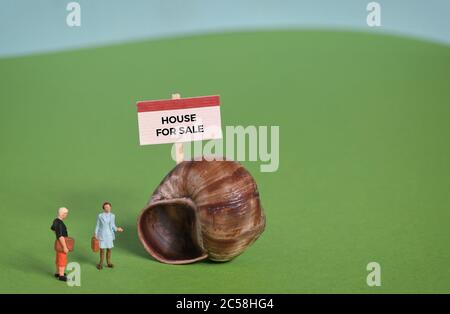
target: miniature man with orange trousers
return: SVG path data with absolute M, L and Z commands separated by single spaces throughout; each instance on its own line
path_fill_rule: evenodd
M 56 270 L 55 277 L 62 281 L 67 281 L 66 273 L 64 273 L 67 263 L 67 254 L 69 251 L 65 238 L 68 237 L 67 229 L 63 221 L 67 216 L 69 211 L 66 207 L 59 208 L 57 214 L 57 218 L 53 222 L 51 228 L 55 233 L 57 241 L 59 241 L 63 250 L 62 252 L 56 251 Z

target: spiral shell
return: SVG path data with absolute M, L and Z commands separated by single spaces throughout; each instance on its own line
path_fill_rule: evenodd
M 146 250 L 156 259 L 161 262 L 171 264 L 187 264 L 208 258 L 214 261 L 228 261 L 239 255 L 258 238 L 265 228 L 265 216 L 261 206 L 259 194 L 256 183 L 248 171 L 239 163 L 232 161 L 207 161 L 203 159 L 199 161 L 185 161 L 179 164 L 164 178 L 139 216 L 137 224 L 139 238 Z

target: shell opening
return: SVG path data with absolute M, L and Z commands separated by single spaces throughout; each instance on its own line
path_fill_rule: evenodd
M 201 232 L 201 226 L 197 216 L 196 205 L 188 199 L 173 199 L 153 202 L 144 208 L 138 220 L 138 229 L 139 237 L 145 248 L 154 258 L 162 262 L 172 264 L 187 264 L 208 258 L 203 246 Z

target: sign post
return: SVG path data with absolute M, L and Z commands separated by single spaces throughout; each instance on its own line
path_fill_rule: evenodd
M 181 163 L 182 162 L 184 158 L 183 143 L 177 142 L 175 145 L 176 163 L 177 164 Z M 176 93 L 172 94 L 172 99 L 180 99 L 181 97 L 179 93 Z

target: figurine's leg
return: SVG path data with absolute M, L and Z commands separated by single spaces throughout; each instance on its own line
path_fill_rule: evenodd
M 59 275 L 59 271 L 58 258 L 58 254 L 56 251 L 55 267 L 56 265 L 55 277 L 57 277 L 58 279 Z
M 99 270 L 102 269 L 103 265 L 104 255 L 104 249 L 100 249 L 100 261 L 98 265 L 97 266 L 97 267 Z
M 113 264 L 111 262 L 111 249 L 107 249 L 106 258 L 107 256 L 107 266 L 111 268 L 113 267 Z
M 65 270 L 67 263 L 67 255 L 59 252 L 56 252 L 56 271 L 54 275 L 55 277 L 60 279 L 61 280 L 66 281 L 66 277 Z
M 68 281 L 64 272 L 67 264 L 67 254 L 61 253 L 58 252 L 57 255 L 56 261 L 57 269 L 57 273 L 55 274 L 55 278 L 57 274 L 57 278 L 58 277 L 60 281 Z

